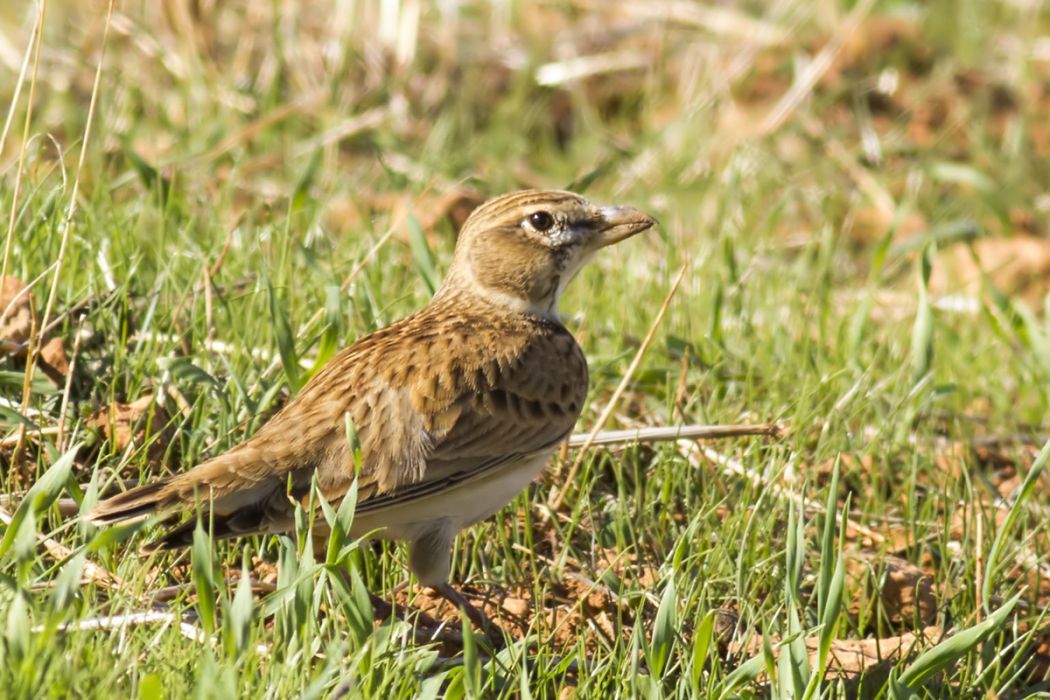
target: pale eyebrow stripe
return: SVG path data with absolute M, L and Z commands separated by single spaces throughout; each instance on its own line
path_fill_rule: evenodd
M 483 205 L 479 214 L 482 219 L 499 218 L 515 210 L 524 209 L 535 204 L 544 204 L 559 205 L 569 201 L 579 204 L 581 200 L 578 196 L 572 193 L 557 191 L 533 190 L 526 190 L 511 196 L 499 199 L 487 206 Z

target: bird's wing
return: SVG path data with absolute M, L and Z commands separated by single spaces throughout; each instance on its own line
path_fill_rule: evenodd
M 423 497 L 485 474 L 507 463 L 549 451 L 570 432 L 580 414 L 587 387 L 587 364 L 574 339 L 562 328 L 550 332 L 533 333 L 520 340 L 504 335 L 500 340 L 505 352 L 488 352 L 476 354 L 450 353 L 444 343 L 431 344 L 421 353 L 426 359 L 410 382 L 385 384 L 390 393 L 382 422 L 374 422 L 362 413 L 361 441 L 364 467 L 359 474 L 359 512 L 371 511 Z M 344 492 L 355 475 L 347 466 L 347 455 L 323 464 L 316 473 L 326 496 Z M 390 435 L 392 425 L 398 426 L 393 440 Z
M 541 453 L 557 444 L 574 426 L 585 397 L 588 373 L 582 352 L 566 329 L 553 324 L 543 328 L 449 322 L 435 327 L 411 318 L 368 336 L 338 355 L 251 439 L 185 473 L 102 502 L 93 517 L 98 522 L 112 522 L 157 511 L 173 512 L 200 502 L 210 511 L 217 533 L 226 536 L 287 530 L 293 523 L 294 501 L 309 502 L 314 481 L 328 501 L 339 502 L 357 478 L 359 509 L 374 510 L 427 495 L 522 457 Z M 160 546 L 182 545 L 186 533 L 177 528 Z M 357 459 L 347 435 L 356 434 Z

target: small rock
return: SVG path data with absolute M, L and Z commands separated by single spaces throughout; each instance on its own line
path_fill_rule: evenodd
M 501 604 L 503 609 L 512 615 L 521 616 L 525 615 L 528 611 L 528 605 L 527 601 L 517 597 L 508 596 L 502 600 Z

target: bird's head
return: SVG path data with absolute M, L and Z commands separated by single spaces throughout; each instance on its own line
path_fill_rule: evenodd
M 631 207 L 594 205 L 575 193 L 555 190 L 524 190 L 491 199 L 476 209 L 464 224 L 458 237 L 453 264 L 438 295 L 472 293 L 515 310 L 524 310 L 552 316 L 556 311 L 560 295 L 570 280 L 598 249 L 621 241 L 650 228 L 657 222 L 651 217 Z

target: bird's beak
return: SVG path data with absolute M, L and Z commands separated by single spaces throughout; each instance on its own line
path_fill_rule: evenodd
M 657 222 L 654 218 L 634 208 L 623 206 L 597 206 L 595 210 L 595 222 L 594 229 L 595 233 L 592 244 L 595 249 L 608 246 L 624 240 L 654 226 Z

